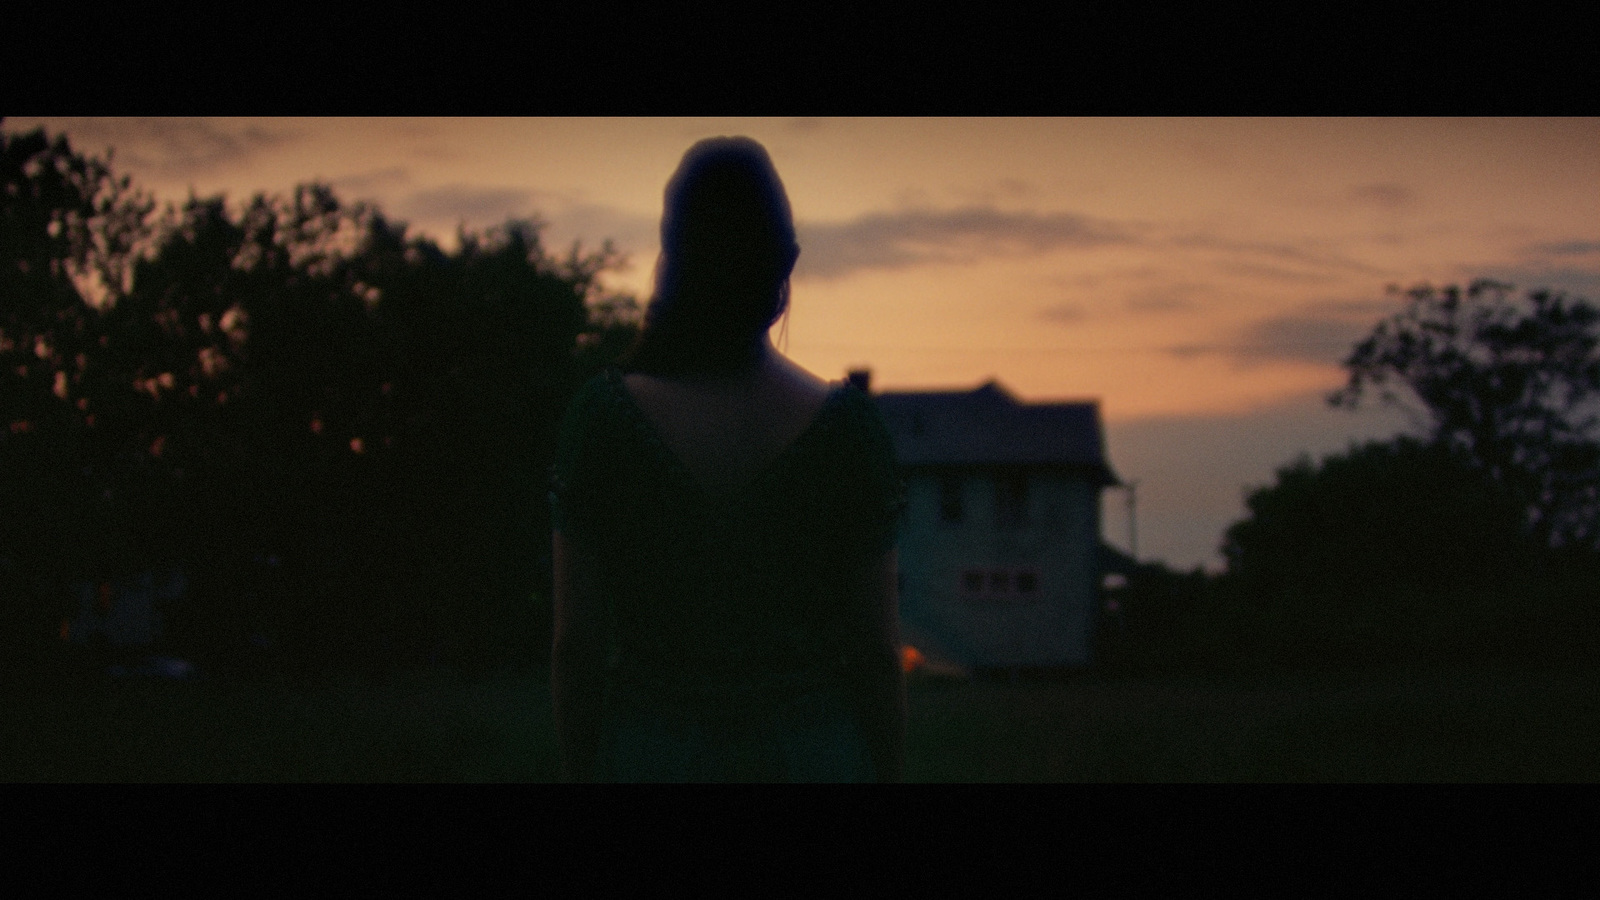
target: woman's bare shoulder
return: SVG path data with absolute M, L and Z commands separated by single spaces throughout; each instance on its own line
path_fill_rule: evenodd
M 774 354 L 774 378 L 805 406 L 820 405 L 837 385 L 825 380 L 787 358 Z

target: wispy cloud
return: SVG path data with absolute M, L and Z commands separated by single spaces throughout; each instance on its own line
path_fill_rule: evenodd
M 1562 256 L 1575 256 L 1600 255 L 1600 241 L 1592 240 L 1570 240 L 1572 241 L 1552 242 L 1535 245 L 1531 248 L 1535 253 Z
M 260 153 L 297 138 L 297 134 L 286 128 L 255 123 L 234 123 L 205 118 L 176 118 L 136 117 L 132 118 L 86 118 L 65 120 L 64 127 L 77 145 L 93 148 L 99 145 L 114 147 L 119 163 L 166 178 L 182 179 L 213 172 L 251 159 Z
M 1262 262 L 1223 258 L 1214 263 L 1216 270 L 1227 275 L 1278 282 L 1295 285 L 1326 285 L 1336 283 L 1342 280 L 1338 274 L 1322 269 L 1299 268 Z
M 408 195 L 399 202 L 396 210 L 401 216 L 426 221 L 450 220 L 478 223 L 529 214 L 535 192 L 526 188 L 504 187 L 483 187 L 457 184 L 426 189 Z
M 964 263 L 984 258 L 1037 254 L 1064 247 L 1087 247 L 1126 242 L 1132 238 L 1117 228 L 1076 215 L 1007 212 L 981 205 L 946 211 L 919 210 L 868 214 L 844 223 L 801 223 L 798 228 L 802 252 L 795 277 L 834 278 L 862 270 L 902 268 L 929 263 Z
M 1128 311 L 1141 314 L 1161 314 L 1193 311 L 1199 307 L 1198 297 L 1210 293 L 1210 287 L 1201 284 L 1181 282 L 1173 284 L 1161 285 L 1134 291 L 1125 298 L 1124 305 Z
M 381 169 L 339 177 L 331 180 L 329 184 L 343 195 L 348 195 L 354 199 L 375 199 L 375 195 L 386 194 L 411 182 L 409 169 L 402 167 L 388 167 Z
M 1289 315 L 1265 319 L 1252 324 L 1246 328 L 1231 352 L 1242 361 L 1282 361 L 1338 364 L 1348 355 L 1354 344 L 1370 333 L 1375 322 L 1353 321 L 1349 318 L 1311 315 Z
M 1537 263 L 1480 267 L 1460 267 L 1460 282 L 1465 283 L 1482 277 L 1511 284 L 1521 290 L 1548 289 L 1580 296 L 1600 302 L 1600 263 L 1591 266 L 1549 265 Z
M 1169 354 L 1182 359 L 1205 355 L 1221 355 L 1243 367 L 1278 362 L 1336 365 L 1341 363 L 1355 344 L 1369 334 L 1376 323 L 1392 310 L 1380 301 L 1358 301 L 1325 301 L 1309 304 L 1294 312 L 1260 319 L 1246 325 L 1230 338 L 1215 342 L 1182 343 L 1163 348 Z
M 1158 316 L 1189 312 L 1202 308 L 1199 299 L 1213 293 L 1209 286 L 1197 283 L 1180 282 L 1135 289 L 1126 294 L 1122 302 L 1122 310 L 1141 316 Z M 1038 310 L 1037 317 L 1043 321 L 1075 324 L 1089 317 L 1091 308 L 1100 309 L 1103 304 L 1069 300 L 1048 304 Z M 1060 279 L 1070 296 L 1082 295 L 1086 290 L 1093 292 L 1101 279 L 1089 277 L 1081 279 Z
M 1067 302 L 1050 305 L 1040 310 L 1039 317 L 1047 321 L 1058 322 L 1078 322 L 1086 318 L 1087 312 L 1082 304 Z
M 633 257 L 646 252 L 654 253 L 659 240 L 659 222 L 653 217 L 637 215 L 610 206 L 579 203 L 552 208 L 549 218 L 553 231 L 571 240 L 581 240 L 586 244 L 598 245 L 609 240 L 620 250 Z
M 1219 261 L 1219 267 L 1234 274 L 1254 275 L 1271 279 L 1306 283 L 1328 281 L 1347 275 L 1381 276 L 1385 274 L 1382 269 L 1349 257 L 1313 246 L 1261 241 L 1241 241 L 1204 234 L 1188 233 L 1167 238 L 1163 243 L 1176 249 L 1212 252 Z
M 395 215 L 447 242 L 460 224 L 472 228 L 492 227 L 512 218 L 531 218 L 543 224 L 548 246 L 556 247 L 578 242 L 593 248 L 609 240 L 632 261 L 643 252 L 654 252 L 659 228 L 655 219 L 601 204 L 586 203 L 568 194 L 503 185 L 491 186 L 454 184 L 414 191 L 393 204 Z
M 1360 204 L 1375 206 L 1385 210 L 1398 210 L 1414 204 L 1416 197 L 1415 192 L 1406 186 L 1392 182 L 1380 182 L 1353 186 L 1348 193 L 1348 198 Z

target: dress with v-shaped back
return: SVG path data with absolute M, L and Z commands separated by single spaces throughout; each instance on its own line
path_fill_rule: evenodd
M 665 390 L 661 384 L 624 375 L 623 384 L 635 410 L 651 424 L 654 435 L 678 467 L 701 485 L 708 500 L 733 495 L 778 463 L 814 423 L 829 403 L 840 393 L 841 385 L 825 391 L 809 394 L 803 399 L 770 383 L 764 392 L 758 390 L 738 396 L 721 391 L 710 393 Z
M 629 393 L 618 370 L 607 369 L 579 390 L 563 423 L 552 480 L 552 523 L 573 546 L 595 559 L 596 590 L 610 607 L 612 656 L 605 725 L 611 751 L 600 762 L 611 778 L 646 778 L 642 765 L 667 766 L 656 773 L 680 781 L 747 776 L 767 781 L 792 776 L 807 763 L 793 747 L 816 739 L 772 723 L 805 708 L 804 721 L 836 720 L 844 705 L 827 699 L 872 647 L 874 609 L 856 608 L 863 600 L 840 579 L 890 548 L 904 492 L 887 433 L 869 397 L 850 384 L 834 387 L 808 427 L 749 482 L 730 492 L 707 492 L 691 475 Z M 840 778 L 840 765 L 823 768 Z

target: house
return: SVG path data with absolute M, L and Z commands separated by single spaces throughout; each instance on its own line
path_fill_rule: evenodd
M 907 503 L 899 541 L 901 629 L 908 657 L 963 669 L 1080 667 L 1090 664 L 1104 562 L 1101 535 L 1100 493 L 1119 482 L 1106 461 L 1097 402 L 1023 403 L 992 381 L 969 391 L 887 392 L 872 395 L 892 438 L 907 483 Z M 870 373 L 856 370 L 849 378 L 864 389 L 870 388 Z

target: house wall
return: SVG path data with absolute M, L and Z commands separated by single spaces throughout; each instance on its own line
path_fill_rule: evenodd
M 1028 490 L 1024 522 L 1008 525 L 997 520 L 998 483 L 1020 470 L 988 469 L 946 470 L 931 469 L 907 474 L 907 506 L 899 544 L 901 577 L 900 605 L 903 638 L 929 657 L 966 666 L 1082 666 L 1091 662 L 1092 633 L 1099 578 L 1097 549 L 1100 538 L 1099 488 L 1083 477 L 1061 472 L 1027 471 Z M 966 576 L 973 572 L 1034 575 L 1035 590 L 1020 592 L 1014 579 L 1006 591 L 972 590 Z M 941 519 L 941 477 L 960 477 L 963 517 L 958 523 Z

